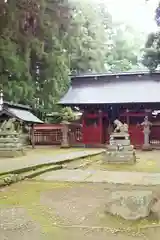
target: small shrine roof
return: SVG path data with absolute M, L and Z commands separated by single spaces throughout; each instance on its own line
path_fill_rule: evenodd
M 31 110 L 32 109 L 29 105 L 25 105 L 11 102 L 5 101 L 4 100 L 4 105 L 7 106 L 13 107 L 14 108 L 18 108 Z
M 21 120 L 26 122 L 35 123 L 43 123 L 43 121 L 42 121 L 34 115 L 31 111 L 32 111 L 31 107 L 27 106 L 28 105 L 16 104 L 9 102 L 4 101 L 3 106 L 3 108 L 1 112 L 0 110 L 0 115 L 6 114 L 7 115 L 11 117 L 15 117 L 16 119 Z
M 150 72 L 135 72 L 131 73 L 103 74 L 89 74 L 85 75 L 71 76 L 71 85 L 68 91 L 62 99 L 61 98 L 60 104 L 67 105 L 94 104 L 118 104 L 118 103 L 122 104 L 129 103 L 160 103 L 160 72 L 148 73 Z

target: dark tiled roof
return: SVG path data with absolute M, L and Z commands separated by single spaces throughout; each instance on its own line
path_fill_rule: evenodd
M 68 105 L 71 104 L 75 105 L 82 104 L 101 104 L 132 103 L 151 103 L 160 102 L 160 73 L 143 73 L 137 72 L 135 73 L 108 74 L 98 75 L 94 75 L 76 76 L 72 77 L 72 81 L 71 86 L 65 96 L 61 99 L 60 104 Z

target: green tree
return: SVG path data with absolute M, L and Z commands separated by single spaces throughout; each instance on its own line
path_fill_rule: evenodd
M 77 1 L 75 0 L 71 2 L 72 8 L 72 18 L 70 26 L 66 38 L 66 48 L 68 52 L 70 63 L 70 67 L 71 71 L 74 71 L 78 73 L 82 73 L 90 71 L 95 72 L 100 72 L 105 70 L 105 59 L 107 51 L 106 44 L 108 37 L 107 30 L 111 21 L 111 17 L 109 13 L 105 12 L 101 5 L 93 2 L 81 1 Z
M 41 111 L 45 114 L 54 111 L 61 111 L 59 106 L 56 105 L 59 99 L 65 92 L 69 85 L 70 81 L 68 76 L 70 72 L 74 71 L 78 73 L 82 73 L 90 71 L 94 72 L 127 70 L 137 63 L 136 55 L 139 50 L 139 46 L 135 44 L 134 38 L 124 35 L 125 29 L 118 30 L 118 26 L 114 25 L 110 15 L 102 4 L 96 1 L 89 3 L 86 1 L 70 0 L 69 2 L 66 0 L 8 0 L 6 1 L 0 0 L 0 7 L 0 88 L 3 88 L 5 97 L 7 100 L 25 104 L 30 104 Z
M 51 109 L 58 98 L 64 91 L 68 83 L 68 74 L 69 72 L 68 59 L 64 50 L 62 40 L 67 28 L 69 17 L 69 8 L 66 1 L 61 0 L 57 1 L 45 0 L 17 0 L 13 1 L 9 0 L 8 1 L 2 2 L 0 6 L 0 24 L 0 31 L 1 35 L 0 42 L 0 66 L 1 86 L 7 99 L 17 102 L 32 104 L 38 108 L 42 108 L 46 111 Z
M 153 32 L 149 34 L 146 42 L 144 52 L 145 50 L 143 61 L 142 61 L 145 66 L 152 72 L 159 68 L 160 64 L 160 31 L 158 30 L 157 32 Z M 155 11 L 155 20 L 157 24 L 158 28 L 160 25 L 160 2 Z
M 133 69 L 140 68 L 139 59 L 141 55 L 141 50 L 143 43 L 144 38 L 143 37 L 141 33 L 137 32 L 132 28 L 131 27 L 124 24 L 119 23 L 114 24 L 113 22 L 112 33 L 110 38 L 110 42 L 108 44 L 109 54 L 106 55 L 106 67 L 107 71 L 114 72 L 128 71 Z

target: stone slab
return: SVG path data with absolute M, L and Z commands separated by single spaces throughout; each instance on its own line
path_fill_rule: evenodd
M 90 171 L 85 171 L 77 169 L 78 170 L 69 170 L 61 169 L 63 170 L 58 170 L 52 173 L 47 173 L 40 175 L 42 176 L 37 177 L 37 179 L 41 179 L 49 181 L 64 181 L 69 182 L 67 181 L 72 182 L 84 182 L 88 177 L 92 175 L 92 172 Z
M 160 185 L 160 173 L 153 173 L 155 174 L 136 172 L 119 172 L 105 171 L 97 170 L 99 171 L 95 171 L 93 175 L 89 177 L 84 181 L 88 182 L 92 182 L 97 183 L 103 182 L 117 184 L 122 184 L 139 185 L 145 186 L 150 185 Z M 145 178 L 145 182 L 144 180 Z
M 32 159 L 25 158 L 24 160 L 22 159 L 13 159 L 15 160 L 11 162 L 10 160 L 1 160 L 0 158 L 0 171 L 1 173 L 6 172 L 8 172 L 22 169 L 30 167 L 35 167 L 44 164 L 61 164 L 67 161 L 71 161 L 75 159 L 84 158 L 86 157 L 98 155 L 106 151 L 103 149 L 91 150 L 87 150 L 73 151 L 72 153 L 72 148 L 70 153 L 68 153 L 58 154 L 52 157 L 47 156 L 43 155 Z M 54 153 L 54 148 L 53 151 Z
M 151 173 L 131 172 L 118 172 L 112 171 L 92 170 L 82 170 L 76 169 L 78 170 L 73 170 L 61 169 L 63 170 L 58 170 L 53 172 L 45 173 L 35 179 L 41 179 L 47 181 L 61 181 L 74 182 L 103 183 L 123 184 L 136 185 L 144 186 L 153 185 L 160 185 L 160 173 L 156 173 L 152 174 Z

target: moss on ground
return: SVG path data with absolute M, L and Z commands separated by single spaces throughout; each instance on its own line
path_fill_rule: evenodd
M 46 236 L 48 236 L 46 239 L 48 240 L 51 233 L 52 235 L 52 240 L 53 238 L 53 233 L 56 240 L 64 239 L 63 238 L 63 230 L 57 227 L 56 226 L 55 224 L 57 220 L 56 218 L 57 217 L 52 215 L 52 219 L 50 219 L 50 217 L 48 213 L 50 209 L 47 209 L 47 207 L 41 205 L 40 202 L 40 196 L 43 191 L 53 190 L 56 188 L 63 188 L 70 187 L 70 185 L 65 183 L 63 184 L 52 183 L 48 183 L 40 182 L 42 183 L 33 182 L 35 183 L 29 182 L 21 182 L 4 189 L 4 191 L 0 191 L 0 208 L 11 207 L 21 207 L 27 210 L 28 214 L 30 215 L 33 220 L 40 224 L 42 231 Z
M 27 210 L 28 214 L 32 217 L 33 220 L 40 224 L 42 231 L 49 237 L 54 233 L 55 239 L 62 239 L 64 229 L 62 224 L 61 226 L 61 221 L 56 215 L 55 213 L 55 217 L 52 208 L 51 214 L 48 207 L 41 204 L 40 201 L 41 193 L 47 192 L 51 190 L 53 191 L 57 188 L 64 190 L 63 189 L 69 188 L 76 184 L 78 192 L 78 186 L 83 186 L 85 184 L 65 183 L 60 183 L 42 182 L 44 181 L 38 182 L 27 182 L 23 181 L 25 182 L 18 183 L 9 187 L 4 189 L 4 191 L 0 191 L 0 208 L 11 207 L 21 207 Z M 129 232 L 134 230 L 139 231 L 140 228 L 144 228 L 146 226 L 152 226 L 160 223 L 156 221 L 151 219 L 147 219 L 131 222 L 133 221 L 126 221 L 119 217 L 115 217 L 105 213 L 103 210 L 99 212 L 97 208 L 97 215 L 94 216 L 97 220 L 98 225 L 102 227 L 107 227 L 115 229 L 128 229 Z M 93 186 L 86 186 L 89 190 Z M 51 238 L 46 238 L 47 240 Z
M 141 151 L 137 151 L 136 155 L 137 157 L 137 161 L 136 163 L 132 165 L 128 164 L 110 164 L 102 162 L 101 158 L 100 156 L 96 156 L 93 158 L 91 158 L 92 162 L 91 163 L 88 167 L 92 169 L 102 170 L 113 171 L 123 171 L 140 172 L 159 173 L 160 171 L 160 164 L 159 155 L 159 151 L 145 152 Z

